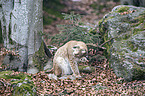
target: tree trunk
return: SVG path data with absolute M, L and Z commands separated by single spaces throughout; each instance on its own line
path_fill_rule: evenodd
M 0 17 L 2 29 L 2 34 L 4 43 L 4 47 L 10 50 L 17 51 L 19 52 L 19 57 L 17 56 L 13 56 L 10 54 L 7 55 L 4 60 L 4 64 L 9 64 L 9 67 L 7 68 L 14 69 L 18 69 L 18 71 L 26 71 L 29 73 L 36 73 L 44 69 L 44 67 L 47 63 L 48 59 L 49 59 L 45 53 L 46 52 L 48 52 L 49 57 L 51 57 L 49 50 L 48 51 L 46 47 L 45 49 L 47 50 L 44 50 L 45 45 L 42 39 L 40 34 L 43 32 L 43 28 L 42 3 L 43 0 L 1 0 L 0 3 L 1 4 Z

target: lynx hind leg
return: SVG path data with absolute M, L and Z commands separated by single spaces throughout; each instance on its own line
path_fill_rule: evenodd
M 70 66 L 70 65 L 67 59 L 65 59 L 62 57 L 57 57 L 54 68 L 55 68 L 55 73 L 57 76 L 61 76 L 73 74 L 72 73 Z
M 62 70 L 56 63 L 56 66 L 54 66 L 54 74 L 59 77 L 62 75 Z

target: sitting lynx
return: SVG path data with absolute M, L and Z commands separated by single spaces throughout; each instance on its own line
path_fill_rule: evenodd
M 69 75 L 71 75 L 73 73 L 74 76 L 77 77 L 81 77 L 79 71 L 77 62 L 79 61 L 83 62 L 87 61 L 86 57 L 84 56 L 86 56 L 88 51 L 87 47 L 85 43 L 80 41 L 70 41 L 66 43 L 66 44 L 59 48 L 55 54 L 53 61 L 54 74 L 58 76 Z

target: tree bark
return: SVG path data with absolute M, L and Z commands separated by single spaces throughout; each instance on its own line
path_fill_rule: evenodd
M 42 38 L 40 34 L 43 32 L 43 28 L 42 3 L 43 0 L 1 0 L 0 3 L 1 4 L 0 17 L 2 29 L 2 34 L 4 43 L 4 47 L 10 50 L 18 51 L 19 53 L 19 57 L 17 56 L 7 55 L 4 60 L 4 64 L 9 64 L 9 68 L 12 69 L 18 69 L 18 71 L 26 71 L 29 73 L 36 73 L 44 69 L 44 66 L 46 66 L 48 59 L 49 59 L 45 53 L 47 51 L 50 55 L 51 58 L 51 54 L 47 48 L 44 49 L 45 45 Z

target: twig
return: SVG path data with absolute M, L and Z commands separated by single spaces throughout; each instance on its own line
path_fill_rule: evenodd
M 113 39 L 115 38 L 112 38 L 108 40 L 99 46 L 103 46 L 104 45 Z
M 103 49 L 107 49 L 104 47 L 102 47 L 92 43 L 88 43 L 85 45 L 88 45 L 101 48 Z
M 86 45 L 88 45 L 101 48 L 103 49 L 107 49 L 105 47 L 101 47 L 113 39 L 115 38 L 112 38 L 108 40 L 99 46 L 95 44 L 91 43 L 87 43 Z

